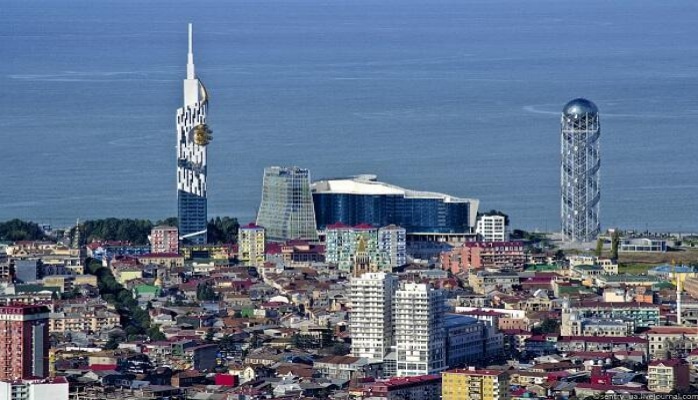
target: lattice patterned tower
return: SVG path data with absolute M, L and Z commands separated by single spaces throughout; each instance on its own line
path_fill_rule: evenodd
M 184 82 L 184 106 L 177 110 L 177 177 L 179 232 L 181 238 L 186 239 L 195 244 L 206 244 L 207 228 L 207 146 L 211 139 L 211 133 L 206 123 L 208 104 L 208 93 L 203 85 L 196 76 L 193 59 L 192 38 L 192 24 L 189 24 L 189 45 L 187 69 L 187 76 Z
M 600 161 L 599 147 L 600 127 L 598 109 L 594 103 L 581 97 L 567 103 L 562 111 L 561 124 L 561 210 L 562 233 L 565 241 L 588 242 L 595 240 L 600 231 L 599 213 L 600 195 L 599 177 Z

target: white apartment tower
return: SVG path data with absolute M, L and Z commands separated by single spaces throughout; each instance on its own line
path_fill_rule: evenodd
M 382 272 L 370 272 L 357 277 L 351 278 L 350 291 L 352 310 L 350 316 L 350 328 L 352 336 L 352 343 L 351 352 L 353 356 L 370 358 L 381 362 L 393 343 L 393 327 L 391 310 L 395 291 L 397 287 L 397 276 Z
M 481 215 L 477 222 L 476 233 L 483 237 L 483 241 L 494 242 L 503 242 L 507 240 L 506 236 L 506 220 L 504 216 L 498 215 Z
M 393 298 L 393 319 L 395 340 L 397 352 L 397 376 L 413 376 L 439 373 L 447 368 L 446 361 L 445 330 L 444 322 L 445 310 L 445 299 L 442 291 L 432 288 L 429 284 L 409 283 L 401 283 Z

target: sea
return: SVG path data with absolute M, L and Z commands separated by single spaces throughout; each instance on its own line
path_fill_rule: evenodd
M 209 215 L 236 216 L 243 222 L 253 221 L 260 201 L 263 167 L 296 165 L 309 169 L 313 179 L 371 173 L 394 185 L 480 199 L 482 210 L 498 209 L 510 215 L 512 227 L 552 232 L 560 229 L 560 112 L 567 100 L 585 96 L 599 105 L 601 122 L 601 227 L 671 232 L 698 232 L 698 3 L 694 0 L 586 0 L 582 2 L 555 0 L 137 0 L 0 0 L 0 220 L 20 218 L 59 226 L 106 216 L 158 219 L 176 215 L 175 155 L 175 111 L 181 106 L 187 47 L 187 22 L 193 22 L 196 71 L 210 93 L 209 121 L 214 136 L 209 148 Z

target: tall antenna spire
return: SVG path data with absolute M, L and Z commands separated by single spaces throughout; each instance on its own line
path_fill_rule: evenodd
M 187 79 L 195 79 L 195 68 L 193 58 L 193 27 L 192 23 L 188 23 L 188 51 L 187 74 Z

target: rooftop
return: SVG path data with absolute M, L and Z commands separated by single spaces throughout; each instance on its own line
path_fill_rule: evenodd
M 563 111 L 563 115 L 575 117 L 587 114 L 591 114 L 593 115 L 598 114 L 598 107 L 592 102 L 586 99 L 582 98 L 577 98 L 570 101 L 564 106 Z
M 313 193 L 351 194 L 358 195 L 388 195 L 403 196 L 407 198 L 439 199 L 451 203 L 473 203 L 476 209 L 479 201 L 474 199 L 456 197 L 441 193 L 422 191 L 418 191 L 407 189 L 394 185 L 378 181 L 376 175 L 360 175 L 353 177 L 323 180 L 314 182 L 311 186 Z
M 476 369 L 457 369 L 446 371 L 445 370 L 444 374 L 460 374 L 480 376 L 499 376 L 505 374 L 505 371 L 498 370 L 484 369 Z

